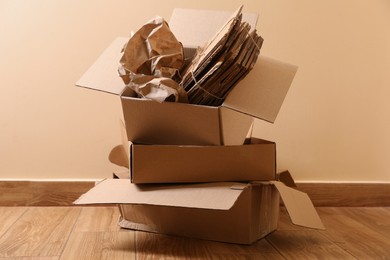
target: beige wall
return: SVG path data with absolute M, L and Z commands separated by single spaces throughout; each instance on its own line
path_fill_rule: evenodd
M 118 122 L 121 115 L 119 99 L 115 96 L 74 87 L 74 83 L 109 43 L 117 36 L 125 36 L 156 15 L 169 18 L 173 7 L 233 10 L 242 2 L 245 6 L 245 11 L 261 13 L 258 28 L 265 41 L 262 54 L 298 65 L 299 70 L 275 124 L 271 124 L 256 121 L 254 135 L 277 142 L 279 168 L 291 170 L 297 181 L 390 181 L 390 88 L 390 3 L 386 0 L 331 0 L 325 1 L 295 0 L 228 1 L 125 1 L 7 0 L 0 0 L 0 134 L 0 179 L 78 178 L 95 179 L 110 177 L 113 167 L 107 160 L 107 155 L 112 146 L 120 142 Z

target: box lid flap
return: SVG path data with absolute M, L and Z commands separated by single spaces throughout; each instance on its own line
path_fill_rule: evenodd
M 224 103 L 224 106 L 266 121 L 274 122 L 297 70 L 296 66 L 285 63 L 260 55 L 255 66 L 244 79 L 237 84 L 229 94 Z M 232 15 L 232 12 L 183 9 L 175 8 L 170 20 L 170 28 L 178 40 L 182 42 L 185 48 L 195 48 L 200 47 L 210 41 Z M 247 21 L 251 26 L 252 29 L 256 29 L 258 14 L 243 13 L 243 21 Z
M 295 75 L 297 70 L 296 66 L 282 62 L 260 55 L 255 66 L 244 79 L 239 82 L 232 90 L 224 102 L 224 106 L 250 115 L 257 118 L 270 122 L 274 122 Z
M 226 182 L 197 184 L 173 185 L 168 184 L 164 185 L 137 185 L 132 183 L 127 179 L 105 179 L 78 199 L 74 204 L 109 204 L 113 203 L 126 204 L 143 204 L 195 208 L 225 210 L 230 209 L 234 204 L 240 195 L 247 186 L 246 184 Z
M 185 9 L 179 8 L 175 8 L 171 16 L 169 24 L 171 30 L 177 39 L 187 48 L 195 48 L 203 46 L 212 39 L 215 35 L 232 15 L 234 12 L 223 11 L 207 10 Z M 258 14 L 254 13 L 242 13 L 242 21 L 248 22 L 252 29 L 256 28 L 258 18 Z
M 122 55 L 121 50 L 122 52 L 123 47 L 128 40 L 128 37 L 117 37 L 110 45 L 99 57 L 95 62 L 83 75 L 76 83 L 76 86 L 97 90 L 119 95 L 124 89 L 125 85 L 118 73 L 119 62 Z
M 109 157 L 109 161 L 114 164 L 124 167 L 129 168 L 130 164 L 130 151 L 129 146 L 131 146 L 133 142 L 128 141 L 126 129 L 124 122 L 120 119 L 121 141 L 122 141 L 121 145 L 118 145 L 113 148 L 110 152 Z
M 323 224 L 310 199 L 306 193 L 297 190 L 286 186 L 282 183 L 277 181 L 272 181 L 272 182 L 278 190 L 288 212 L 290 217 L 293 224 L 306 227 L 318 229 L 325 229 Z
M 127 156 L 126 150 L 124 149 L 123 145 L 117 145 L 110 151 L 109 156 L 109 161 L 114 164 L 120 166 L 124 167 L 129 168 L 129 160 Z

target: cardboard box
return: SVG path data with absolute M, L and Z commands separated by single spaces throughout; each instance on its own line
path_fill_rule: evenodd
M 139 185 L 130 183 L 128 179 L 107 179 L 97 185 L 77 200 L 74 204 L 104 204 L 119 203 L 121 215 L 119 223 L 121 227 L 137 230 L 204 239 L 231 243 L 250 244 L 272 232 L 277 228 L 279 209 L 279 193 L 282 198 L 294 224 L 313 228 L 324 229 L 323 225 L 310 200 L 306 194 L 288 187 L 278 181 L 266 182 L 238 183 L 228 182 L 173 185 L 163 185 L 149 184 Z
M 132 183 L 169 183 L 192 182 L 244 181 L 274 180 L 276 172 L 276 158 L 275 143 L 255 138 L 251 138 L 247 144 L 243 145 L 215 146 L 152 145 L 130 144 L 130 174 Z
M 258 118 L 270 122 L 274 122 L 285 97 L 295 75 L 297 67 L 262 56 L 260 56 L 254 68 L 229 94 L 221 106 L 215 107 L 166 102 L 160 103 L 154 101 L 137 98 L 134 92 L 126 88 L 117 72 L 122 48 L 129 38 L 117 38 L 87 71 L 76 84 L 78 86 L 107 92 L 119 95 L 122 103 L 124 120 L 126 125 L 128 140 L 139 143 L 160 144 L 215 145 L 239 145 L 243 143 L 254 118 Z M 173 15 L 173 19 L 170 24 L 176 37 L 181 41 L 187 50 L 211 39 L 205 39 L 203 35 L 214 35 L 219 28 L 217 21 L 221 16 L 221 12 L 175 9 Z M 191 19 L 201 14 L 209 18 L 208 23 L 200 22 L 195 22 Z M 202 32 L 193 37 L 188 37 L 187 31 L 193 31 Z M 193 38 L 198 38 L 195 43 Z
M 239 181 L 248 181 L 275 180 L 276 174 L 276 143 L 255 138 L 249 138 L 244 145 L 210 146 L 182 145 L 157 145 L 139 144 L 127 141 L 126 131 L 122 122 L 122 143 L 121 147 L 115 147 L 111 152 L 109 158 L 112 163 L 129 168 L 130 172 L 130 178 L 132 183 L 177 183 L 200 182 Z

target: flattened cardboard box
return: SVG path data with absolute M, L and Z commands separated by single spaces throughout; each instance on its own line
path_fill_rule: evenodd
M 113 149 L 109 156 L 110 161 L 115 164 L 129 168 L 131 183 L 177 183 L 200 182 L 237 181 L 248 181 L 275 180 L 276 174 L 276 143 L 255 138 L 248 139 L 245 145 L 212 146 L 180 145 L 150 145 L 138 144 L 127 141 L 126 131 L 122 121 L 121 127 L 122 131 L 122 145 Z
M 230 92 L 222 106 L 215 107 L 178 103 L 165 102 L 161 103 L 149 100 L 137 98 L 133 91 L 125 87 L 117 72 L 122 49 L 128 38 L 116 38 L 80 79 L 76 84 L 78 86 L 107 92 L 120 95 L 123 110 L 123 114 L 127 130 L 128 140 L 139 143 L 160 144 L 217 145 L 242 145 L 253 121 L 253 117 L 267 121 L 274 122 L 297 70 L 295 66 L 280 62 L 264 56 L 260 56 L 255 66 L 249 74 Z M 186 50 L 193 49 L 195 45 L 206 42 L 211 39 L 203 39 L 203 35 L 212 35 L 217 32 L 219 24 L 216 17 L 225 17 L 223 13 L 219 12 L 179 9 L 175 9 L 172 18 L 171 27 L 178 40 L 182 42 Z M 194 22 L 192 18 L 201 15 L 209 18 L 210 23 Z M 205 32 L 194 37 L 189 37 L 187 31 Z M 258 19 L 252 19 L 252 23 Z
M 158 185 L 154 184 L 140 185 L 130 183 L 128 179 L 106 179 L 78 199 L 74 204 L 103 204 L 120 203 L 121 218 L 119 223 L 121 227 L 152 232 L 225 242 L 243 244 L 250 244 L 277 229 L 279 209 L 279 192 L 294 224 L 320 229 L 324 228 L 310 200 L 306 194 L 285 186 L 278 182 L 237 183 L 229 182 L 173 185 Z

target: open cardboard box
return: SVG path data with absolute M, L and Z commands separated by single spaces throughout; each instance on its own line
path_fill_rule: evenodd
M 131 183 L 128 179 L 107 179 L 98 184 L 78 199 L 74 204 L 107 204 L 118 203 L 121 215 L 119 225 L 124 228 L 174 235 L 239 244 L 250 244 L 276 230 L 279 216 L 279 193 L 282 198 L 293 223 L 297 225 L 320 229 L 325 229 L 307 194 L 288 187 L 277 181 L 241 183 L 233 182 L 225 182 L 194 184 L 147 184 L 139 185 Z
M 188 161 L 182 166 L 175 165 L 172 159 L 170 168 L 178 174 L 199 170 L 197 159 L 202 157 L 205 162 L 207 156 L 227 153 L 232 160 L 243 150 L 244 156 L 239 160 L 247 160 L 246 155 L 257 155 L 264 146 L 264 162 L 268 164 L 264 178 L 272 181 L 232 182 L 215 182 L 184 184 L 135 184 L 126 179 L 108 179 L 101 182 L 78 199 L 74 204 L 107 204 L 118 203 L 121 214 L 120 226 L 131 229 L 233 243 L 250 244 L 275 230 L 277 226 L 279 211 L 279 195 L 281 196 L 294 224 L 320 229 L 324 228 L 310 200 L 306 194 L 286 186 L 275 180 L 275 143 L 260 141 L 251 145 L 242 145 L 253 122 L 253 116 L 273 123 L 296 71 L 296 67 L 261 56 L 252 72 L 233 89 L 221 107 L 212 107 L 164 102 L 160 103 L 153 101 L 135 98 L 134 93 L 126 88 L 117 73 L 122 48 L 128 38 L 117 38 L 76 84 L 79 86 L 119 94 L 122 102 L 126 130 L 124 144 L 118 148 L 130 152 L 136 157 L 145 152 L 144 159 L 132 158 L 130 167 L 137 167 L 133 171 L 137 173 L 141 171 L 135 163 L 154 163 L 160 158 L 159 165 L 147 171 L 151 172 L 168 160 L 174 149 L 176 154 L 182 154 L 184 148 Z M 213 35 L 219 29 L 216 21 L 225 19 L 221 12 L 176 9 L 174 13 L 171 25 L 176 36 L 189 51 L 210 39 L 202 39 L 202 35 Z M 229 160 L 224 159 L 222 164 L 215 165 L 214 159 L 208 166 L 216 170 L 221 167 L 225 178 L 228 171 L 224 164 L 229 165 Z M 231 162 L 234 167 L 246 167 L 239 162 Z M 178 181 L 179 175 L 163 181 Z M 198 176 L 190 181 L 207 181 Z M 214 145 L 237 145 L 237 147 L 219 147 Z M 129 165 L 130 153 L 124 159 Z M 262 171 L 252 165 L 254 172 Z M 191 163 L 191 156 L 195 158 L 192 165 L 186 166 Z M 197 35 L 186 34 L 188 32 L 197 32 Z M 158 153 L 158 157 L 152 157 L 154 152 Z M 203 151 L 198 149 L 197 145 L 202 146 Z M 153 144 L 143 146 L 139 143 Z
M 269 58 L 260 55 L 254 68 L 229 94 L 221 106 L 215 107 L 178 103 L 165 102 L 159 103 L 155 101 L 137 98 L 134 92 L 126 87 L 117 72 L 121 55 L 121 51 L 128 38 L 121 37 L 114 40 L 111 44 L 85 73 L 75 85 L 120 95 L 128 140 L 138 143 L 161 144 L 214 145 L 240 145 L 244 143 L 245 138 L 254 118 L 258 118 L 270 122 L 274 122 L 297 70 L 296 66 L 291 65 Z M 195 46 L 200 46 L 210 40 L 210 35 L 214 35 L 220 28 L 222 20 L 227 18 L 226 13 L 222 12 L 181 9 L 174 9 L 170 26 L 177 39 L 182 42 L 186 51 L 194 50 Z M 257 15 L 248 17 L 253 29 L 256 27 Z M 187 33 L 196 31 L 196 35 Z M 194 21 L 195 17 L 201 18 Z
M 109 158 L 112 163 L 129 168 L 131 183 L 178 183 L 201 182 L 236 181 L 248 181 L 275 180 L 276 176 L 276 143 L 255 138 L 247 138 L 245 145 L 229 145 L 225 146 L 201 145 L 162 145 L 140 144 L 131 142 L 127 140 L 126 130 L 122 121 L 121 125 L 122 133 L 122 145 L 115 147 L 110 153 Z

